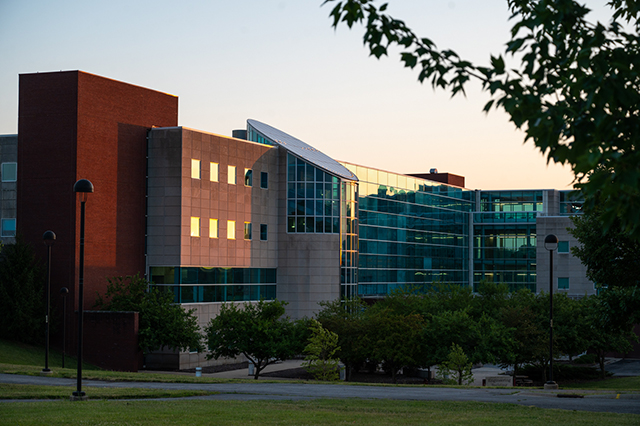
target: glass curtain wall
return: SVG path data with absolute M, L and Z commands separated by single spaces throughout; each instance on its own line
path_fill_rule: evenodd
M 477 285 L 482 280 L 508 284 L 511 291 L 527 288 L 534 292 L 536 291 L 536 218 L 538 213 L 543 211 L 543 191 L 480 191 L 478 212 L 474 213 L 474 247 L 473 251 L 474 269 L 474 291 L 477 291 Z
M 341 223 L 340 242 L 341 288 L 341 296 L 344 298 L 351 298 L 357 296 L 358 280 L 358 192 L 359 183 L 351 181 L 343 181 L 341 184 Z
M 469 263 L 469 215 L 473 207 L 474 192 L 444 184 L 359 166 L 342 163 L 359 177 L 359 258 L 358 293 L 360 297 L 380 297 L 388 294 L 397 288 L 410 287 L 424 287 L 434 282 L 443 282 L 468 285 Z
M 150 267 L 152 286 L 170 289 L 174 294 L 174 303 L 192 303 L 215 302 L 272 300 L 276 298 L 277 271 L 273 268 L 225 268 L 185 267 Z

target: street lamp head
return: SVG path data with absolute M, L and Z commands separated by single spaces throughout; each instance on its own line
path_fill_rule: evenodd
M 44 244 L 49 247 L 53 245 L 56 239 L 56 235 L 53 231 L 47 230 L 43 235 Z
M 89 180 L 85 179 L 79 179 L 74 185 L 73 189 L 75 193 L 81 193 L 81 201 L 86 202 L 87 197 L 88 193 L 94 193 L 94 186 Z
M 544 244 L 545 249 L 549 251 L 554 251 L 556 250 L 558 245 L 558 241 L 559 241 L 557 236 L 553 234 L 550 234 L 545 237 Z
M 64 297 L 65 296 L 69 293 L 69 289 L 66 287 L 62 287 L 60 290 L 60 295 L 61 293 Z

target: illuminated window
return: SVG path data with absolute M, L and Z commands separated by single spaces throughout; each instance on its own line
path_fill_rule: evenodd
M 558 280 L 558 289 L 564 289 L 568 290 L 569 288 L 569 278 L 567 277 L 559 277 Z
M 194 179 L 200 179 L 201 175 L 200 166 L 200 160 L 195 159 L 191 159 L 191 177 Z
M 558 244 L 558 253 L 569 253 L 569 242 L 567 241 L 559 241 Z
M 260 187 L 264 189 L 268 189 L 268 173 L 266 172 L 261 172 L 261 178 Z
M 199 237 L 200 235 L 200 218 L 198 217 L 191 217 L 191 228 L 190 235 L 193 237 Z
M 1 176 L 2 182 L 15 182 L 17 179 L 17 163 L 2 163 L 1 172 Z
M 245 186 L 252 186 L 252 170 L 250 169 L 246 169 L 245 167 Z
M 236 167 L 234 166 L 229 165 L 228 168 L 228 183 L 231 184 L 236 184 Z
M 227 238 L 230 239 L 235 239 L 235 221 L 228 220 L 227 223 Z
M 210 164 L 210 181 L 214 182 L 218 182 L 218 165 L 219 167 L 218 163 L 212 162 Z
M 216 219 L 210 219 L 209 222 L 209 238 L 218 238 L 218 220 Z
M 252 227 L 250 222 L 245 222 L 244 225 L 244 239 L 247 240 L 251 240 L 252 238 Z
M 260 240 L 263 241 L 267 241 L 268 233 L 268 228 L 267 224 L 261 224 L 260 227 Z
M 16 234 L 16 219 L 2 219 L 1 224 L 1 236 L 4 237 L 14 237 Z

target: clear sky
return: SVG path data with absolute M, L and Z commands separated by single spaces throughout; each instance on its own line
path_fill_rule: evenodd
M 417 72 L 403 68 L 396 55 L 380 60 L 370 57 L 362 43 L 362 27 L 332 29 L 329 5 L 321 6 L 323 0 L 108 0 L 0 0 L 0 134 L 17 133 L 18 74 L 65 70 L 80 70 L 179 96 L 179 125 L 228 136 L 233 129 L 245 128 L 248 117 L 259 120 L 295 136 L 336 159 L 402 173 L 428 172 L 431 168 L 466 176 L 466 187 L 479 189 L 568 188 L 573 180 L 570 168 L 546 164 L 546 160 L 530 142 L 523 145 L 523 134 L 515 129 L 503 112 L 492 111 L 488 116 L 481 111 L 489 96 L 472 85 L 465 97 L 454 97 L 417 82 Z M 505 0 L 390 0 L 389 13 L 406 22 L 418 35 L 430 37 L 439 47 L 453 48 L 463 57 L 485 65 L 491 53 L 502 53 L 511 26 Z M 590 7 L 604 13 L 596 18 L 607 21 L 605 1 L 591 1 Z

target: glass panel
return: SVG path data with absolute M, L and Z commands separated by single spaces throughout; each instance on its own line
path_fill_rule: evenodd
M 200 160 L 195 159 L 191 159 L 191 178 L 196 179 L 200 179 Z
M 235 221 L 229 220 L 227 222 L 227 238 L 230 239 L 235 239 Z
M 245 175 L 244 182 L 245 186 L 252 186 L 252 170 L 250 169 L 245 168 Z
M 245 222 L 244 225 L 244 239 L 247 240 L 251 240 L 252 238 L 252 226 L 250 222 Z
M 228 183 L 231 184 L 236 184 L 236 167 L 234 166 L 229 165 L 228 168 Z
M 218 163 L 212 162 L 210 164 L 210 181 L 214 182 L 218 182 L 219 176 L 218 178 L 218 173 L 219 167 Z
M 200 235 L 200 218 L 198 217 L 191 217 L 190 234 L 191 237 L 199 237 Z
M 13 182 L 17 180 L 17 163 L 2 163 L 1 178 L 3 182 Z
M 266 172 L 261 172 L 261 188 L 266 189 L 268 189 L 268 173 Z
M 209 222 L 209 238 L 218 238 L 218 220 L 216 219 L 210 219 Z

